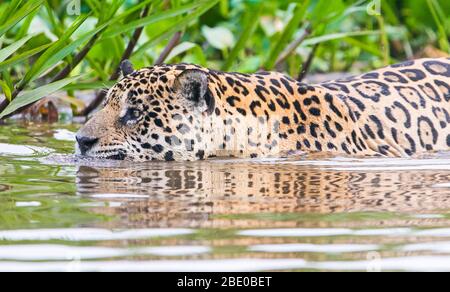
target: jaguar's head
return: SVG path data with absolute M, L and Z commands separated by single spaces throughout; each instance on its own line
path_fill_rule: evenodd
M 161 65 L 134 71 L 129 61 L 124 61 L 121 66 L 124 77 L 108 91 L 103 108 L 92 116 L 90 120 L 80 129 L 76 136 L 77 144 L 77 154 L 93 157 L 121 160 L 143 161 L 154 160 L 191 160 L 202 159 L 205 154 L 205 145 L 208 134 L 208 124 L 215 107 L 215 100 L 209 88 L 209 74 L 207 70 L 193 65 Z

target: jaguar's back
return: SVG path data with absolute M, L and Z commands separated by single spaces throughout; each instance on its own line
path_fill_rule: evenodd
M 344 107 L 343 115 L 352 120 L 352 127 L 346 131 L 346 144 L 352 148 L 341 146 L 342 150 L 349 154 L 364 153 L 377 153 L 390 156 L 405 156 L 432 150 L 445 150 L 450 148 L 450 59 L 422 59 L 420 60 L 410 61 L 388 67 L 352 78 L 324 83 L 320 85 L 329 94 L 336 97 Z M 325 122 L 325 129 L 329 135 L 333 136 L 332 130 L 330 131 Z

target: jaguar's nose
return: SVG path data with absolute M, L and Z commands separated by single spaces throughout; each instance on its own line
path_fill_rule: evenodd
M 79 149 L 82 155 L 83 155 L 88 151 L 97 143 L 99 139 L 97 138 L 85 137 L 81 137 L 77 136 L 76 139 L 79 146 Z

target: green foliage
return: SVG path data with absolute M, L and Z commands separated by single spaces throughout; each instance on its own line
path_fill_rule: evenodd
M 446 28 L 448 29 L 449 27 L 449 21 L 448 16 L 445 15 L 442 8 L 437 0 L 427 0 L 427 3 L 439 32 L 438 34 L 439 42 L 440 45 L 443 50 L 448 51 L 450 50 L 449 40 L 448 40 Z
M 19 88 L 25 85 L 29 82 L 34 80 L 42 74 L 42 73 L 50 68 L 66 57 L 72 51 L 76 48 L 77 41 L 71 42 L 66 46 L 69 41 L 71 36 L 83 23 L 87 19 L 87 15 L 85 16 L 81 16 L 77 18 L 64 34 L 47 49 L 45 51 L 37 60 L 27 72 L 19 84 Z M 66 48 L 69 47 L 69 50 Z
M 23 6 L 19 5 L 24 1 L 20 0 L 13 0 L 7 7 L 3 12 L 0 19 L 0 37 L 2 36 L 23 19 L 32 13 L 37 9 L 43 4 L 44 0 L 37 0 L 25 1 L 26 2 Z
M 231 51 L 230 54 L 223 64 L 221 69 L 225 71 L 229 69 L 232 65 L 234 61 L 238 56 L 240 52 L 244 49 L 249 39 L 254 33 L 258 25 L 258 21 L 254 21 L 259 19 L 262 9 L 262 5 L 256 5 L 256 7 L 250 7 L 253 8 L 245 12 L 242 18 L 243 20 L 243 30 L 239 37 L 239 38 L 235 45 Z M 221 1 L 225 3 L 227 1 Z
M 191 62 L 216 69 L 252 72 L 261 69 L 278 70 L 296 76 L 303 70 L 302 65 L 314 52 L 314 58 L 309 72 L 350 71 L 367 70 L 399 60 L 412 57 L 429 45 L 449 54 L 450 18 L 448 14 L 450 2 L 443 0 L 418 0 L 404 1 L 380 0 L 381 15 L 368 15 L 367 8 L 371 0 L 284 0 L 276 1 L 254 0 L 105 0 L 91 0 L 81 1 L 81 15 L 69 15 L 65 1 L 42 0 L 7 0 L 0 3 L 0 92 L 9 100 L 21 98 L 10 106 L 7 112 L 11 113 L 37 98 L 24 100 L 21 91 L 37 89 L 60 80 L 79 75 L 83 76 L 75 84 L 64 86 L 70 96 L 77 90 L 97 90 L 111 85 L 110 77 L 133 42 L 136 30 L 143 29 L 143 33 L 131 51 L 130 58 L 136 67 L 149 66 L 156 62 L 174 34 L 181 32 L 182 37 L 165 58 L 166 63 Z M 5 116 L 5 107 L 0 106 L 1 116 Z M 42 97 L 51 91 L 41 90 Z M 144 9 L 149 13 L 142 16 Z
M 281 53 L 283 49 L 287 46 L 289 42 L 292 38 L 294 34 L 298 29 L 301 23 L 304 19 L 306 10 L 308 8 L 309 0 L 304 2 L 306 3 L 296 5 L 292 14 L 293 14 L 290 20 L 286 25 L 279 38 L 275 40 L 275 44 L 272 48 L 269 55 L 267 62 L 265 64 L 265 69 L 271 69 L 273 68 L 278 57 Z
M 32 34 L 21 39 L 7 47 L 1 50 L 0 51 L 0 62 L 4 61 L 7 58 L 11 55 L 26 43 L 32 36 Z
M 80 78 L 77 75 L 76 77 L 72 77 L 41 86 L 35 89 L 25 92 L 17 97 L 11 101 L 4 111 L 0 114 L 0 118 L 10 114 L 16 110 L 26 105 L 36 101 L 57 91 Z

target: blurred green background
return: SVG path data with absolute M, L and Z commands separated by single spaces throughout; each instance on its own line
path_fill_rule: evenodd
M 410 58 L 448 56 L 450 29 L 450 0 L 377 0 L 373 1 L 325 0 L 150 0 L 143 1 L 121 0 L 77 0 L 67 1 L 45 0 L 9 0 L 0 3 L 0 93 L 4 99 L 0 106 L 0 118 L 5 118 L 56 92 L 65 92 L 58 95 L 60 100 L 70 105 L 74 115 L 87 115 L 96 105 L 77 98 L 78 92 L 95 90 L 100 100 L 103 88 L 108 88 L 118 78 L 117 67 L 122 59 L 131 59 L 137 69 L 161 62 L 170 63 L 189 62 L 215 69 L 248 72 L 260 70 L 278 70 L 301 80 L 307 74 L 342 72 L 356 73 Z

